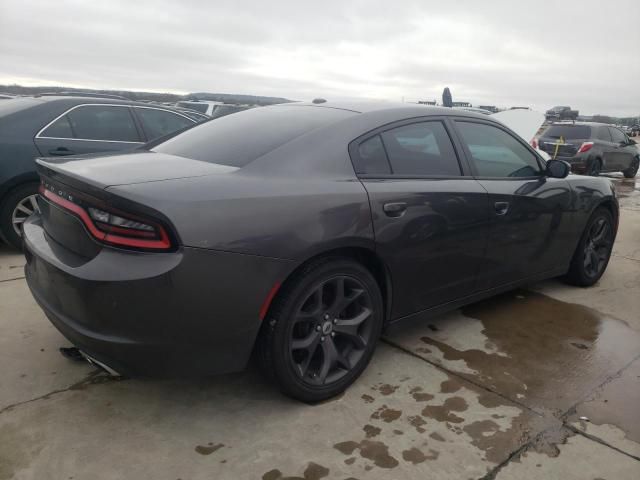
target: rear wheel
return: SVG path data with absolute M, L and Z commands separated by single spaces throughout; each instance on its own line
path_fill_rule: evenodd
M 372 274 L 360 264 L 350 259 L 335 257 L 322 259 L 307 266 L 286 284 L 271 308 L 260 340 L 259 351 L 262 366 L 275 381 L 283 393 L 302 401 L 311 403 L 321 401 L 339 394 L 355 381 L 368 364 L 381 331 L 383 320 L 383 304 L 380 290 Z
M 625 178 L 634 178 L 636 175 L 639 169 L 640 163 L 640 156 L 636 156 L 633 160 L 629 168 L 628 169 L 623 171 L 623 174 Z
M 38 183 L 29 183 L 18 187 L 12 190 L 5 198 L 0 208 L 0 230 L 4 239 L 11 245 L 20 250 L 21 247 L 22 224 L 28 217 L 38 209 L 36 198 L 37 198 L 38 187 Z
M 601 172 L 602 164 L 600 160 L 598 159 L 594 159 L 591 163 L 587 172 L 588 176 L 599 176 L 600 172 Z
M 601 278 L 608 264 L 613 246 L 614 234 L 614 226 L 612 214 L 606 208 L 598 208 L 589 220 L 574 254 L 571 263 L 569 271 L 565 278 L 568 283 L 579 286 L 590 286 L 594 284 Z

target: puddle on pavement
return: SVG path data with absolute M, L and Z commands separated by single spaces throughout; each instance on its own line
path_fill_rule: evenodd
M 539 412 L 551 411 L 563 413 L 639 354 L 640 335 L 621 321 L 607 317 L 596 311 L 580 305 L 567 303 L 534 292 L 516 291 L 465 307 L 462 312 L 469 322 L 480 321 L 487 340 L 496 348 L 496 353 L 481 347 L 464 350 L 455 349 L 439 336 L 440 332 L 421 330 L 426 334 L 420 337 L 422 348 L 426 345 L 441 352 L 444 365 L 455 371 L 456 362 L 463 361 L 467 368 L 461 375 L 481 384 L 517 402 L 522 403 Z M 446 322 L 438 326 L 446 336 Z M 485 398 L 490 403 L 496 400 L 494 396 Z M 446 415 L 456 415 L 450 408 Z M 418 350 L 416 345 L 413 350 L 423 356 Z
M 331 471 L 327 468 L 313 462 L 309 462 L 304 472 L 302 477 L 298 476 L 284 476 L 280 470 L 274 469 L 267 472 L 262 476 L 262 480 L 318 480 L 327 477 Z
M 575 413 L 569 421 L 577 422 L 582 416 L 587 422 L 597 425 L 612 425 L 622 430 L 625 434 L 627 439 L 640 444 L 640 359 L 638 359 L 617 376 L 613 378 L 595 392 L 584 402 L 577 406 Z M 588 429 L 588 425 L 582 425 L 583 429 Z
M 627 179 L 620 175 L 611 174 L 606 176 L 611 179 L 615 187 L 621 207 L 626 208 L 640 208 L 640 178 L 638 177 L 631 179 Z

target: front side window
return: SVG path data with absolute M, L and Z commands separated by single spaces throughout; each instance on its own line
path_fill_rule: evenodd
M 182 116 L 163 110 L 148 108 L 136 108 L 136 111 L 143 125 L 148 141 L 164 136 L 194 124 L 195 123 Z
M 101 105 L 84 105 L 76 108 L 70 111 L 67 116 L 77 139 L 131 142 L 141 142 L 132 116 L 128 107 Z
M 73 138 L 73 133 L 68 119 L 66 114 L 58 119 L 43 131 L 41 135 L 42 137 L 59 138 Z
M 535 155 L 513 136 L 498 128 L 490 125 L 468 122 L 456 121 L 457 127 L 471 155 L 471 159 L 479 176 L 486 177 L 529 177 L 539 175 L 541 171 Z
M 403 126 L 386 131 L 381 134 L 382 139 L 394 175 L 448 176 L 461 176 L 461 171 L 451 141 L 442 123 L 438 121 L 431 121 L 412 124 Z

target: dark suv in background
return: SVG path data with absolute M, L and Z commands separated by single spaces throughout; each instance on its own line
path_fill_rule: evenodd
M 640 160 L 640 151 L 636 143 L 632 140 L 620 129 L 605 124 L 593 123 L 576 123 L 560 123 L 552 124 L 543 131 L 538 139 L 538 147 L 549 154 L 553 158 L 566 161 L 570 164 L 573 172 L 596 176 L 602 172 L 622 172 L 626 178 L 633 178 L 637 173 Z
M 36 198 L 39 182 L 35 167 L 35 158 L 128 150 L 138 147 L 152 140 L 180 131 L 198 122 L 193 116 L 169 107 L 94 95 L 42 95 L 34 97 L 21 97 L 0 102 L 0 234 L 6 242 L 16 247 L 20 246 L 21 224 L 37 207 Z

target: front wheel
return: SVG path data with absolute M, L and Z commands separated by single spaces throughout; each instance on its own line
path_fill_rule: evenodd
M 640 164 L 640 157 L 635 157 L 632 161 L 631 165 L 628 169 L 623 171 L 623 174 L 625 178 L 634 178 L 638 172 Z
M 591 286 L 597 282 L 604 273 L 609 261 L 614 241 L 614 224 L 612 215 L 606 208 L 600 207 L 592 215 L 583 233 L 572 259 L 569 271 L 565 278 L 568 283 L 579 286 Z
M 377 282 L 370 272 L 359 263 L 348 258 L 324 258 L 309 265 L 287 282 L 271 308 L 260 338 L 259 353 L 262 366 L 275 381 L 282 392 L 294 398 L 305 402 L 314 403 L 330 398 L 342 392 L 358 378 L 369 362 L 380 334 L 383 322 L 383 301 Z

